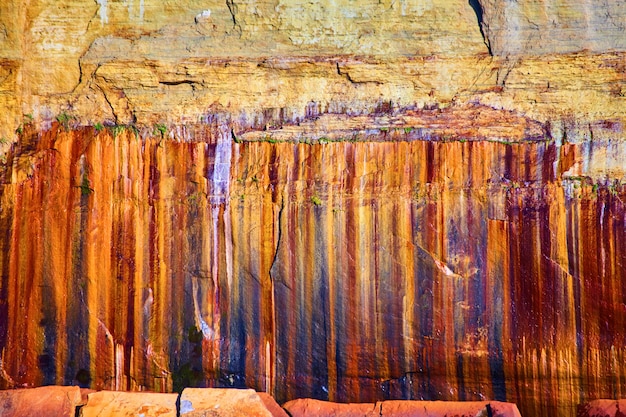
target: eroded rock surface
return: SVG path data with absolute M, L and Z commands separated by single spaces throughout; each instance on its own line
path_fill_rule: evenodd
M 351 404 L 337 403 L 312 399 L 296 399 L 283 404 L 283 408 L 293 417 L 313 416 L 326 417 L 334 416 L 341 417 L 355 417 L 376 416 L 380 416 L 380 409 L 375 403 L 353 403 Z
M 626 400 L 620 399 L 622 400 L 598 399 L 600 400 L 595 400 L 579 405 L 577 415 L 577 417 L 621 417 L 626 415 Z
M 177 417 L 177 404 L 178 394 L 172 394 L 141 392 L 99 391 L 89 394 L 87 404 L 81 408 L 81 417 L 118 417 L 129 416 L 127 417 L 142 415 L 145 417 Z
M 564 53 L 582 51 L 603 52 L 626 49 L 626 38 L 623 33 L 626 28 L 626 7 L 621 0 L 610 0 L 599 2 L 588 0 L 575 2 L 558 0 L 554 1 L 531 0 L 503 2 L 495 0 L 470 1 L 480 8 L 482 25 L 492 52 L 497 55 L 506 56 Z
M 128 3 L 82 0 L 23 2 L 11 0 L 0 5 L 0 137 L 14 140 L 16 130 L 33 116 L 37 125 L 46 128 L 60 115 L 70 115 L 77 124 L 100 123 L 153 125 L 194 123 L 220 111 L 244 123 L 297 121 L 311 108 L 326 112 L 368 113 L 382 103 L 391 103 L 398 108 L 475 103 L 530 113 L 533 118 L 573 117 L 582 123 L 623 117 L 625 82 L 624 63 L 626 6 L 621 1 L 589 2 L 524 0 L 504 3 L 484 0 L 410 1 L 321 1 L 314 5 L 295 2 L 207 1 L 189 0 L 165 3 L 155 0 L 132 1 Z
M 367 141 L 303 136 L 287 143 L 271 137 L 280 127 L 266 129 L 267 139 L 248 131 L 235 141 L 234 130 L 218 122 L 196 127 L 190 142 L 170 141 L 114 129 L 66 131 L 62 126 L 42 134 L 29 130 L 3 168 L 1 216 L 2 314 L 3 386 L 79 381 L 100 389 L 171 391 L 197 384 L 270 390 L 280 401 L 308 397 L 344 402 L 374 402 L 382 398 L 426 398 L 444 400 L 480 400 L 485 397 L 518 403 L 524 415 L 569 415 L 586 397 L 585 392 L 606 393 L 622 389 L 623 326 L 626 321 L 621 307 L 624 255 L 624 184 L 624 144 L 610 139 L 621 132 L 618 124 L 595 127 L 594 143 L 586 142 L 564 122 L 562 139 L 516 137 L 529 126 L 549 127 L 505 112 L 513 123 L 496 139 L 482 139 L 480 118 L 469 133 L 479 136 L 454 139 L 435 132 L 439 125 L 416 125 L 452 113 L 428 111 L 408 124 L 392 125 L 402 114 L 372 117 Z M 567 391 L 552 384 L 566 379 Z M 463 124 L 460 112 L 450 122 Z
M 392 417 L 447 417 L 451 416 L 468 417 L 521 417 L 518 409 L 515 404 L 498 402 L 478 401 L 457 402 L 425 401 L 385 401 L 377 404 L 380 408 L 380 415 Z
M 0 390 L 0 415 L 7 417 L 74 417 L 78 406 L 82 405 L 81 393 L 78 387 L 47 386 L 45 387 L 9 390 Z
M 180 397 L 180 416 L 191 417 L 217 416 L 226 417 L 235 417 L 244 415 L 254 417 L 273 417 L 273 414 L 268 410 L 260 397 L 254 390 L 236 389 L 216 389 L 186 388 L 182 393 Z
M 307 416 L 328 417 L 336 416 L 341 417 L 375 417 L 379 416 L 396 417 L 445 417 L 449 416 L 468 417 L 520 417 L 520 413 L 515 404 L 492 401 L 471 402 L 433 401 L 383 401 L 369 404 L 365 403 L 345 404 L 309 399 L 298 399 L 286 403 L 282 406 L 289 412 L 292 417 L 303 417 Z
M 256 392 L 267 409 L 269 410 L 273 417 L 290 417 L 285 411 L 276 401 L 270 394 L 263 392 Z
M 516 402 L 528 416 L 572 415 L 578 403 L 623 392 L 626 337 L 624 204 L 626 179 L 624 1 L 376 1 L 178 1 L 8 0 L 0 3 L 0 387 L 59 384 L 108 389 L 170 391 L 193 385 L 250 387 L 275 394 L 280 401 L 301 397 L 372 403 L 386 397 L 477 401 L 487 398 Z

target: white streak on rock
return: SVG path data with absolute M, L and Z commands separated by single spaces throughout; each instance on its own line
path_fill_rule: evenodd
M 107 0 L 97 0 L 97 3 L 100 7 L 99 12 L 101 23 L 102 24 L 107 24 L 108 22 L 108 13 L 107 15 L 108 7 Z

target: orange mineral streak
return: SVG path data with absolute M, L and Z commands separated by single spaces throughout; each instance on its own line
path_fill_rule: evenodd
M 303 143 L 232 142 L 222 129 L 207 127 L 202 141 L 178 142 L 86 129 L 26 134 L 2 168 L 0 224 L 0 319 L 0 387 L 76 384 L 101 389 L 172 391 L 187 386 L 246 386 L 272 393 L 279 401 L 307 397 L 343 402 L 373 402 L 385 399 L 465 400 L 504 400 L 518 403 L 523 416 L 572 415 L 577 404 L 595 398 L 625 395 L 626 278 L 626 224 L 623 186 L 565 177 L 564 173 L 586 156 L 582 145 L 548 142 L 469 140 L 346 141 L 311 145 Z

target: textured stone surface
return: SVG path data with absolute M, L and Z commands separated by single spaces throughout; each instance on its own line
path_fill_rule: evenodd
M 0 415 L 6 417 L 75 417 L 76 407 L 82 404 L 80 389 L 76 387 L 46 386 L 48 387 L 8 390 L 0 391 Z
M 186 388 L 182 393 L 180 397 L 180 416 L 193 417 L 218 416 L 225 417 L 247 416 L 256 417 L 272 417 L 273 415 L 266 407 L 259 395 L 254 390 L 232 389 L 218 389 Z
M 560 0 L 554 1 L 532 0 L 513 1 L 480 0 L 472 2 L 481 4 L 483 27 L 493 54 L 503 56 L 565 53 L 582 51 L 603 52 L 618 50 L 626 51 L 626 4 L 620 0 L 605 0 L 600 2 L 591 0 L 575 1 Z
M 87 404 L 81 408 L 81 417 L 121 417 L 125 416 L 162 417 L 177 417 L 177 394 L 170 394 L 139 392 L 99 391 L 89 394 Z
M 308 399 L 298 399 L 287 402 L 282 406 L 294 417 L 303 417 L 307 416 L 328 417 L 336 416 L 343 417 L 373 417 L 377 416 L 400 417 L 445 417 L 449 416 L 470 417 L 520 417 L 520 413 L 515 404 L 492 401 L 467 401 L 463 402 L 443 401 L 381 401 L 374 404 L 361 403 L 345 404 Z
M 298 117 L 311 105 L 323 111 L 368 112 L 382 102 L 391 102 L 400 107 L 475 102 L 532 113 L 533 117 L 544 120 L 555 115 L 576 117 L 583 126 L 590 121 L 618 118 L 623 121 L 625 81 L 623 32 L 626 7 L 622 1 L 587 2 L 529 0 L 509 2 L 447 0 L 382 1 L 322 1 L 314 4 L 297 2 L 201 1 L 164 2 L 155 0 L 107 1 L 96 2 L 84 0 L 20 2 L 12 0 L 2 3 L 0 11 L 0 136 L 11 139 L 27 113 L 43 128 L 60 113 L 71 114 L 79 123 L 94 124 L 99 122 L 153 124 L 195 122 L 216 111 L 223 111 L 247 124 L 260 117 L 280 121 L 281 116 Z
M 380 416 L 380 409 L 375 403 L 362 403 L 346 404 L 310 399 L 296 399 L 283 404 L 283 408 L 288 411 L 291 417 L 298 417 L 311 416 L 328 417 L 332 416 L 343 417 L 355 417 L 376 416 Z
M 269 410 L 273 417 L 290 417 L 285 411 L 276 401 L 270 394 L 263 392 L 257 392 L 257 394 L 260 398 L 267 409 Z
M 0 3 L 0 387 L 70 383 L 102 389 L 180 390 L 185 386 L 246 386 L 273 393 L 281 401 L 301 397 L 360 402 L 397 398 L 476 400 L 491 398 L 516 402 L 528 416 L 572 415 L 576 404 L 592 398 L 620 396 L 625 388 L 624 234 L 626 67 L 623 1 L 453 0 L 299 2 L 295 1 L 11 0 Z M 58 115 L 65 126 L 51 125 Z
M 511 122 L 498 139 L 451 138 L 437 134 L 438 124 L 412 128 L 390 125 L 384 115 L 372 116 L 368 143 L 349 137 L 335 143 L 311 136 L 312 143 L 275 142 L 246 132 L 236 144 L 227 125 L 189 126 L 185 132 L 200 141 L 168 141 L 124 131 L 114 137 L 110 129 L 69 131 L 59 127 L 44 134 L 28 131 L 2 171 L 2 210 L 0 214 L 2 289 L 0 346 L 3 352 L 3 386 L 81 381 L 99 389 L 140 389 L 166 391 L 190 385 L 245 386 L 273 393 L 280 402 L 305 396 L 341 402 L 374 402 L 382 398 L 415 398 L 449 400 L 493 398 L 518 403 L 523 415 L 569 415 L 589 395 L 606 396 L 624 389 L 622 366 L 626 317 L 621 306 L 625 264 L 624 144 L 610 139 L 621 134 L 617 125 L 599 127 L 592 144 L 563 122 L 561 139 L 517 140 L 520 126 L 535 126 L 537 122 L 510 113 L 483 113 Z M 454 113 L 450 122 L 463 126 L 464 109 L 456 113 L 426 111 L 411 116 L 417 124 Z M 474 135 L 490 123 L 475 116 Z M 397 113 L 394 120 L 410 118 Z
M 377 404 L 380 409 L 380 413 L 375 415 L 394 417 L 447 417 L 451 416 L 466 417 L 521 417 L 518 409 L 514 404 L 498 402 L 477 401 L 455 402 L 429 401 L 385 401 Z
M 600 400 L 595 400 L 579 405 L 578 410 L 577 417 L 623 417 L 626 413 L 626 400 L 621 400 L 599 399 Z
M 313 4 L 291 1 L 174 1 L 146 0 L 114 1 L 70 0 L 62 2 L 43 0 L 26 3 L 12 0 L 3 2 L 0 12 L 0 59 L 4 60 L 0 74 L 0 108 L 8 113 L 0 120 L 2 136 L 8 136 L 22 121 L 22 114 L 33 114 L 37 120 L 50 120 L 63 111 L 70 111 L 85 121 L 99 122 L 108 103 L 135 106 L 126 113 L 105 114 L 125 123 L 133 110 L 144 111 L 131 99 L 142 89 L 148 94 L 140 94 L 143 102 L 150 101 L 156 96 L 161 100 L 193 90 L 197 99 L 205 92 L 211 95 L 210 77 L 213 71 L 221 72 L 222 62 L 209 65 L 206 84 L 143 84 L 140 78 L 156 69 L 165 70 L 163 82 L 174 80 L 190 59 L 199 58 L 204 68 L 207 58 L 226 57 L 237 62 L 239 57 L 258 57 L 258 61 L 271 57 L 344 55 L 395 56 L 457 55 L 460 49 L 465 57 L 486 51 L 473 9 L 464 0 L 401 2 L 363 1 L 359 2 L 326 0 Z M 111 71 L 120 66 L 129 70 L 122 90 L 101 89 Z M 174 99 L 157 118 L 189 116 L 182 103 Z M 236 101 L 240 85 L 236 77 L 224 85 Z M 270 96 L 278 85 L 269 85 L 262 91 Z M 286 95 L 293 97 L 298 94 L 293 91 Z M 228 97 L 221 97 L 220 102 L 228 101 Z M 195 120 L 202 113 L 193 113 Z

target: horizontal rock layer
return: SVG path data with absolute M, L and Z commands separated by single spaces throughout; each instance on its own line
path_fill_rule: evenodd
M 254 417 L 273 417 L 272 413 L 268 410 L 258 394 L 253 390 L 213 389 L 208 390 L 200 388 L 187 388 L 181 393 L 180 400 L 179 415 L 189 417 L 203 417 L 207 415 L 229 417 L 235 417 L 244 415 Z
M 0 397 L 2 403 L 1 414 L 5 417 L 38 416 L 55 417 L 68 416 L 93 417 L 122 416 L 169 417 L 183 415 L 188 417 L 209 415 L 225 417 L 234 416 L 296 417 L 305 416 L 314 417 L 337 416 L 387 416 L 391 417 L 412 416 L 444 417 L 449 415 L 466 416 L 521 417 L 515 404 L 494 401 L 472 402 L 412 401 L 386 401 L 375 404 L 342 404 L 310 399 L 293 400 L 280 407 L 269 394 L 256 392 L 250 389 L 198 388 L 186 388 L 179 394 L 164 394 L 149 392 L 103 391 L 91 392 L 81 400 L 81 391 L 88 391 L 77 387 L 47 386 L 31 389 L 0 390 Z M 609 400 L 593 401 L 593 407 L 609 405 Z M 583 408 L 590 411 L 591 403 Z M 612 401 L 613 409 L 618 401 Z
M 350 1 L 324 0 L 312 4 L 295 1 L 201 0 L 170 1 L 152 0 L 107 1 L 79 0 L 8 1 L 0 5 L 0 138 L 11 142 L 28 114 L 44 127 L 60 115 L 70 115 L 83 124 L 103 123 L 174 124 L 196 122 L 219 110 L 245 122 L 279 114 L 297 119 L 309 104 L 324 110 L 366 113 L 384 101 L 401 107 L 480 102 L 492 106 L 526 112 L 544 121 L 551 117 L 574 117 L 583 123 L 624 118 L 626 82 L 624 67 L 626 8 L 621 0 L 597 2 L 524 0 L 503 3 L 489 0 L 454 0 Z M 7 149 L 0 142 L 0 153 Z
M 442 417 L 453 416 L 468 417 L 481 416 L 504 417 L 520 417 L 519 411 L 514 404 L 491 401 L 483 401 L 479 402 L 473 401 L 458 402 L 428 401 L 381 401 L 374 404 L 361 403 L 351 404 L 345 404 L 307 399 L 299 399 L 287 402 L 282 406 L 289 412 L 292 417 L 316 416 L 321 417 L 373 417 L 377 416 L 400 417 Z
M 512 141 L 521 126 L 535 126 L 544 133 L 552 127 L 509 115 L 511 130 L 496 142 L 479 137 L 481 121 L 468 139 L 431 135 L 430 141 L 416 136 L 418 129 L 370 119 L 371 135 L 366 143 L 353 138 L 289 142 L 264 137 L 251 131 L 234 137 L 229 125 L 190 126 L 196 142 L 169 141 L 114 129 L 66 131 L 60 126 L 43 133 L 28 130 L 2 167 L 0 227 L 0 317 L 1 387 L 69 383 L 101 389 L 178 390 L 185 386 L 249 387 L 273 393 L 280 401 L 306 396 L 342 402 L 372 402 L 383 399 L 502 400 L 518 403 L 523 415 L 570 415 L 583 400 L 622 394 L 626 386 L 624 364 L 626 227 L 624 172 L 622 143 L 612 142 L 609 133 L 621 136 L 620 125 L 603 126 L 608 135 L 577 143 L 567 142 L 567 133 L 557 140 L 539 136 Z M 431 113 L 393 117 L 433 122 Z M 422 127 L 422 132 L 439 132 L 437 123 Z

